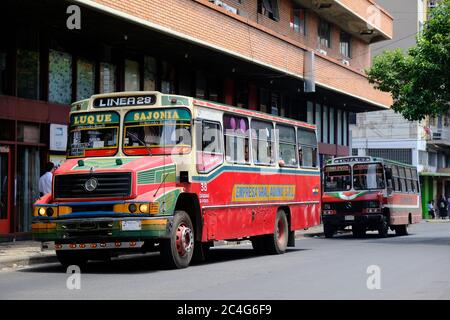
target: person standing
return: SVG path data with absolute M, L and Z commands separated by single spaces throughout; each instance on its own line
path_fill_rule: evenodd
M 434 200 L 430 200 L 428 203 L 427 208 L 428 206 L 428 212 L 429 216 L 433 219 L 435 219 L 435 213 L 434 204 Z
M 447 217 L 448 213 L 447 214 L 448 208 L 448 203 L 446 199 L 445 199 L 443 195 L 442 195 L 438 203 L 439 209 L 439 215 L 441 219 L 445 219 Z
M 52 182 L 54 165 L 51 161 L 46 164 L 46 172 L 40 177 L 39 182 L 39 190 L 40 196 L 47 194 L 52 192 Z

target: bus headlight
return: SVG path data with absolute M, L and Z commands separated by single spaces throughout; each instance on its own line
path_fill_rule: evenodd
M 128 208 L 128 209 L 130 212 L 131 213 L 135 213 L 137 211 L 137 207 L 136 204 L 130 204 Z
M 330 203 L 327 203 L 323 204 L 323 209 L 326 210 L 331 210 L 332 208 L 331 204 Z
M 139 207 L 139 211 L 142 213 L 148 213 L 149 207 L 149 205 L 147 204 L 141 204 Z
M 42 207 L 38 209 L 38 215 L 40 216 L 44 216 L 46 213 L 46 209 Z
M 47 216 L 52 217 L 54 213 L 54 212 L 53 208 L 49 207 L 50 208 L 47 208 L 46 212 Z

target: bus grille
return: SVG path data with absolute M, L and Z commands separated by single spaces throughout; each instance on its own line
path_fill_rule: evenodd
M 348 201 L 344 202 L 339 202 L 335 204 L 335 209 L 339 215 L 340 212 L 341 213 L 358 213 L 362 212 L 363 206 L 363 202 L 361 201 Z
M 55 198 L 87 198 L 108 197 L 129 196 L 131 193 L 131 173 L 90 173 L 88 174 L 81 174 L 61 175 L 55 176 L 54 187 Z M 90 178 L 96 178 L 98 183 L 97 187 L 92 191 L 86 191 L 85 184 Z

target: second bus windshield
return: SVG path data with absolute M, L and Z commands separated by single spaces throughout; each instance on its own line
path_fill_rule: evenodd
M 385 188 L 383 168 L 381 164 L 377 163 L 373 163 L 371 164 L 357 164 L 353 165 L 353 169 L 350 165 L 342 165 L 326 166 L 324 172 L 324 192 L 343 191 L 349 191 L 352 187 L 355 190 L 381 189 Z

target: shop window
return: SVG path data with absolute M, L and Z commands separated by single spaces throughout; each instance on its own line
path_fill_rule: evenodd
M 137 61 L 129 60 L 125 60 L 125 91 L 139 91 L 140 89 L 140 75 L 139 64 Z
M 280 94 L 278 93 L 272 92 L 271 95 L 271 114 L 276 115 L 278 116 L 280 111 Z
M 293 167 L 297 166 L 297 159 L 296 140 L 296 136 L 294 127 L 283 126 L 281 125 L 277 125 L 279 146 L 278 145 L 279 155 L 278 159 L 283 160 L 285 166 Z
M 100 62 L 100 93 L 108 93 L 115 92 L 116 90 L 116 72 L 117 68 L 114 64 L 102 62 L 101 64 Z
M 152 57 L 148 56 L 144 56 L 144 90 L 147 91 L 155 91 L 156 89 L 157 70 L 157 66 L 156 59 Z
M 63 52 L 54 50 L 50 50 L 49 55 L 49 101 L 54 103 L 69 104 L 72 102 L 72 57 L 70 54 Z
M 166 62 L 162 62 L 161 83 L 161 91 L 162 93 L 171 94 L 175 93 L 175 68 L 170 64 Z
M 320 19 L 318 29 L 318 40 L 320 45 L 324 47 L 330 48 L 331 46 L 331 24 L 328 22 L 322 19 Z
M 95 66 L 94 62 L 84 59 L 77 59 L 77 91 L 76 100 L 86 99 L 92 96 L 95 92 Z
M 238 81 L 237 84 L 237 90 L 236 105 L 241 108 L 247 108 L 248 106 L 248 87 L 247 82 L 243 81 Z
M 182 95 L 191 96 L 192 96 L 191 82 L 192 74 L 191 72 L 185 69 L 181 69 L 179 73 L 178 80 L 178 94 Z
M 252 120 L 251 124 L 253 157 L 253 163 L 261 165 L 274 165 L 275 161 L 274 142 L 274 138 L 273 133 L 274 131 L 272 123 L 261 121 L 256 120 Z
M 248 120 L 245 118 L 232 115 L 224 115 L 223 120 L 224 126 L 224 130 L 225 150 L 226 160 L 231 163 L 249 164 L 249 131 Z
M 340 35 L 340 51 L 341 55 L 347 58 L 351 58 L 351 35 L 345 32 L 341 32 Z
M 35 51 L 23 49 L 17 49 L 17 94 L 19 97 L 31 99 L 39 99 L 39 53 Z
M 273 20 L 278 21 L 279 19 L 278 5 L 278 1 L 276 0 L 258 0 L 258 13 L 262 14 Z
M 291 12 L 291 17 L 290 26 L 293 31 L 303 35 L 305 35 L 306 23 L 305 14 L 305 10 L 303 9 L 292 9 Z
M 213 75 L 210 75 L 208 79 L 208 90 L 209 95 L 208 99 L 212 101 L 219 101 L 219 87 L 217 77 Z

